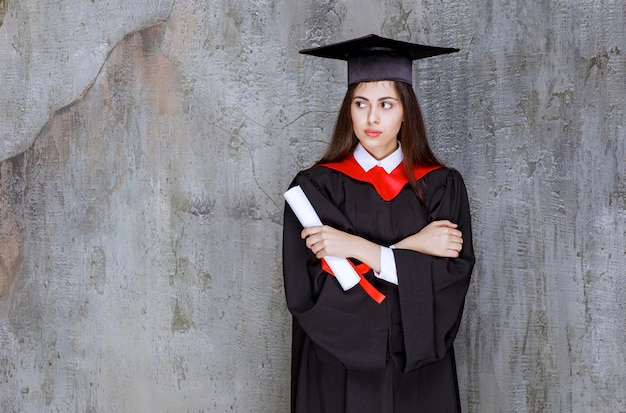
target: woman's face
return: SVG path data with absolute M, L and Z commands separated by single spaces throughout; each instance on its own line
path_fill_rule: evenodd
M 351 106 L 351 113 L 353 129 L 361 145 L 376 159 L 383 159 L 397 149 L 397 136 L 403 121 L 403 108 L 398 94 L 392 81 L 361 82 L 354 90 Z

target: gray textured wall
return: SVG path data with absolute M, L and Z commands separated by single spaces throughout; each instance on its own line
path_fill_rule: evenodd
M 344 66 L 298 55 L 297 49 L 371 33 L 463 49 L 457 55 L 425 61 L 415 67 L 416 90 L 423 106 L 433 146 L 441 158 L 464 173 L 471 199 L 478 261 L 457 346 L 463 407 L 466 412 L 626 412 L 626 205 L 624 111 L 626 104 L 626 7 L 621 0 L 531 1 L 477 0 L 466 2 L 379 0 L 322 1 L 64 0 L 0 0 L 0 412 L 287 412 L 290 320 L 284 306 L 280 265 L 282 194 L 296 171 L 308 166 L 324 149 L 345 87 Z

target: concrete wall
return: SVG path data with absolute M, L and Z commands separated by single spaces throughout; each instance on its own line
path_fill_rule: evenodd
M 457 346 L 463 407 L 466 412 L 626 412 L 626 152 L 624 135 L 626 8 L 621 0 L 546 1 L 480 0 L 467 2 L 263 0 L 245 1 L 0 0 L 0 412 L 284 412 L 288 411 L 290 318 L 284 307 L 280 263 L 282 194 L 296 171 L 308 166 L 324 150 L 345 86 L 345 66 L 299 55 L 298 49 L 372 33 L 463 49 L 456 55 L 424 61 L 415 67 L 416 89 L 423 106 L 433 147 L 443 160 L 463 172 L 471 196 L 478 261 Z

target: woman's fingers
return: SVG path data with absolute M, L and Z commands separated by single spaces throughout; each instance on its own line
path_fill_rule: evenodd
M 457 229 L 458 225 L 448 220 L 443 220 L 439 221 L 433 221 L 425 228 L 424 235 L 428 237 L 428 253 L 431 255 L 455 258 L 459 256 L 463 243 L 462 232 Z
M 326 226 L 317 226 L 313 227 L 309 227 L 302 230 L 301 235 L 302 238 L 305 239 L 306 246 L 315 254 L 317 258 L 321 258 L 326 255 L 324 251 L 325 250 L 327 241 L 333 237 L 333 231 L 332 227 Z
M 320 232 L 323 228 L 323 226 L 311 226 L 313 227 L 308 227 L 303 229 L 301 232 L 301 238 L 304 239 L 312 235 Z
M 458 226 L 458 224 L 456 224 L 448 220 L 440 220 L 438 221 L 434 221 L 430 223 L 430 225 L 447 227 L 450 228 L 457 228 Z
M 305 240 L 306 246 L 319 258 L 329 255 L 331 256 L 344 257 L 350 256 L 355 250 L 358 237 L 356 237 L 327 225 L 305 228 L 300 234 Z
M 442 257 L 458 257 L 463 245 L 463 233 L 458 229 L 458 225 L 448 220 L 432 221 L 417 233 L 399 241 L 394 245 L 398 248 L 410 249 L 418 252 L 433 256 Z

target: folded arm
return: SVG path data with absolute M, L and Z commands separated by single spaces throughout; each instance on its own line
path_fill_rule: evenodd
M 356 235 L 350 234 L 327 225 L 306 228 L 302 230 L 301 237 L 306 240 L 307 247 L 320 259 L 326 256 L 353 258 L 365 263 L 377 273 L 381 270 L 381 246 Z M 416 233 L 396 243 L 393 247 L 411 250 L 432 256 L 454 258 L 458 257 L 463 245 L 462 233 L 457 229 L 457 225 L 447 220 L 432 222 Z

